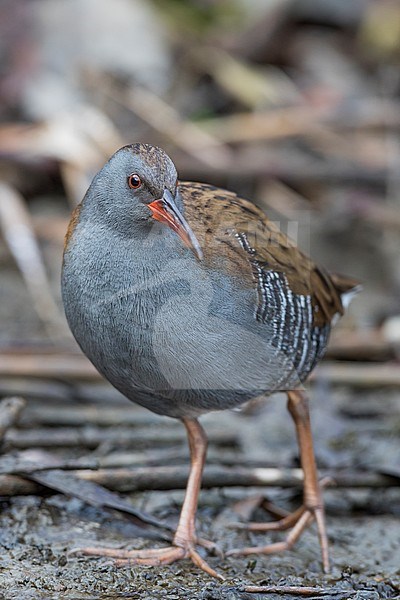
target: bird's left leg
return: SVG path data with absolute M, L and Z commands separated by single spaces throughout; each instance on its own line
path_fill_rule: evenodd
M 285 540 L 280 542 L 258 547 L 247 547 L 240 549 L 234 549 L 228 552 L 227 555 L 272 554 L 291 549 L 306 528 L 315 518 L 317 525 L 322 557 L 324 572 L 329 572 L 329 560 L 328 543 L 325 524 L 325 518 L 323 501 L 317 473 L 307 398 L 300 390 L 288 391 L 288 409 L 294 421 L 299 445 L 301 465 L 304 473 L 304 501 L 302 506 L 292 513 L 285 516 L 277 522 L 269 523 L 249 523 L 239 527 L 254 531 L 265 531 L 291 529 Z

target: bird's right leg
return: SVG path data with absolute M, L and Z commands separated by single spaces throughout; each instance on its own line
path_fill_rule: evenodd
M 136 550 L 123 550 L 106 548 L 87 547 L 79 550 L 87 555 L 104 556 L 116 559 L 115 565 L 134 564 L 152 566 L 166 565 L 188 557 L 201 569 L 213 577 L 223 580 L 224 578 L 213 569 L 209 565 L 198 553 L 195 548 L 197 543 L 206 547 L 213 545 L 196 537 L 195 522 L 198 500 L 207 448 L 207 437 L 199 422 L 195 419 L 183 418 L 183 422 L 186 428 L 190 450 L 191 467 L 178 525 L 173 539 L 172 546 L 164 548 Z

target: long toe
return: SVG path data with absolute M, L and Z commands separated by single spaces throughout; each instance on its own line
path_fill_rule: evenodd
M 263 546 L 245 547 L 231 550 L 226 553 L 227 556 L 239 555 L 262 554 L 274 554 L 283 552 L 292 548 L 303 532 L 313 520 L 314 516 L 313 512 L 309 510 L 305 510 L 301 516 L 298 519 L 294 526 L 282 542 L 274 543 Z
M 203 559 L 200 556 L 192 546 L 188 545 L 187 547 L 171 546 L 164 548 L 136 550 L 128 550 L 99 547 L 87 547 L 73 550 L 86 555 L 111 558 L 114 559 L 116 565 L 121 566 L 129 564 L 133 564 L 149 566 L 159 566 L 168 565 L 186 558 L 190 558 L 195 565 L 211 576 L 220 580 L 224 580 L 223 576 L 219 574 Z

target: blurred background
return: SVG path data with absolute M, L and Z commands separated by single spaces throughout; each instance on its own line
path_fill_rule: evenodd
M 354 301 L 350 326 L 359 332 L 373 329 L 399 341 L 400 241 L 400 197 L 398 186 L 400 174 L 399 107 L 400 7 L 398 1 L 290 0 L 181 1 L 107 0 L 2 0 L 0 7 L 0 179 L 0 258 L 1 276 L 0 299 L 0 345 L 68 335 L 60 311 L 59 282 L 62 243 L 70 210 L 82 197 L 94 174 L 114 151 L 123 144 L 144 141 L 162 146 L 174 159 L 181 178 L 206 181 L 229 188 L 255 201 L 325 267 L 362 279 L 366 292 Z
M 23 413 L 18 426 L 5 431 L 5 450 L 32 460 L 50 460 L 43 448 L 60 457 L 79 457 L 90 451 L 99 463 L 113 450 L 121 453 L 106 464 L 116 467 L 134 458 L 121 458 L 122 450 L 162 441 L 139 435 L 137 426 L 159 418 L 138 412 L 103 383 L 79 352 L 66 326 L 60 300 L 60 274 L 63 240 L 72 208 L 80 201 L 95 173 L 119 146 L 139 141 L 160 145 L 172 156 L 181 178 L 204 181 L 228 188 L 254 201 L 313 258 L 331 270 L 361 279 L 364 289 L 334 332 L 326 359 L 316 374 L 314 390 L 318 463 L 324 468 L 372 469 L 378 483 L 363 495 L 328 493 L 328 514 L 341 516 L 335 531 L 337 567 L 345 568 L 346 560 L 359 564 L 358 552 L 370 534 L 359 572 L 388 579 L 388 560 L 372 557 L 370 548 L 381 536 L 376 527 L 393 531 L 389 515 L 398 514 L 398 496 L 391 495 L 388 473 L 399 481 L 400 355 L 400 1 L 394 0 L 0 0 L 0 396 L 21 395 L 30 402 L 16 407 Z M 233 450 L 221 432 L 211 437 L 211 459 L 264 465 L 266 454 L 275 465 L 296 466 L 296 448 L 283 402 L 249 409 L 242 416 L 224 416 L 224 433 L 232 426 Z M 165 509 L 166 494 L 140 500 L 147 509 L 177 510 L 174 499 Z M 355 535 L 354 522 L 344 517 L 358 513 L 383 514 L 386 521 L 362 521 Z M 37 499 L 29 501 L 41 533 L 35 547 L 48 541 L 41 528 L 42 507 Z M 292 567 L 278 559 L 276 577 L 285 577 Z M 224 449 L 213 455 L 213 443 L 221 433 Z M 14 517 L 13 545 L 23 524 Z M 248 420 L 259 411 L 267 417 L 256 425 Z M 176 427 L 172 421 L 158 419 L 156 427 Z M 65 508 L 60 500 L 52 503 L 52 514 Z M 153 462 L 173 461 L 161 451 Z M 178 452 L 177 464 L 186 464 L 187 457 Z M 169 444 L 184 444 L 183 433 Z M 205 515 L 223 510 L 215 504 Z M 70 528 L 59 533 L 66 543 Z M 52 545 L 58 561 L 62 549 Z M 94 519 L 80 511 L 79 519 Z

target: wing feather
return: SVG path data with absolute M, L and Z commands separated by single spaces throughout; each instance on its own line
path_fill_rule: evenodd
M 331 322 L 336 314 L 343 314 L 344 310 L 341 296 L 357 287 L 357 282 L 343 276 L 331 275 L 324 269 L 318 266 L 307 256 L 258 208 L 250 202 L 237 196 L 235 193 L 206 184 L 191 182 L 182 182 L 179 187 L 185 210 L 185 216 L 203 248 L 206 261 L 217 264 L 234 275 L 239 273 L 245 283 L 254 285 L 255 269 L 261 269 L 264 273 L 273 272 L 285 274 L 291 293 L 310 297 L 313 309 L 313 325 L 320 327 Z M 224 244 L 224 259 L 221 259 L 220 243 Z

